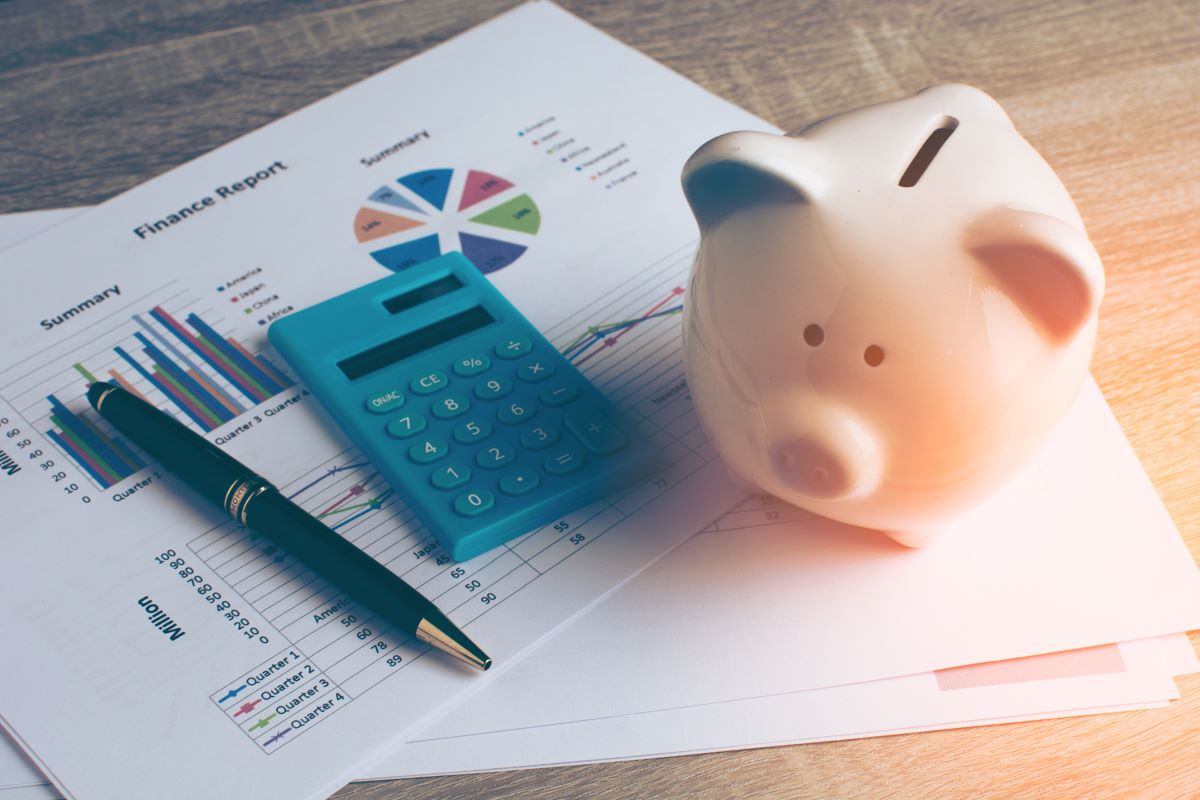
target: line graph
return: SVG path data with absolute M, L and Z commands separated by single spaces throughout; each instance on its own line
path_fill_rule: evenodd
M 560 350 L 562 354 L 577 365 L 583 364 L 607 348 L 614 347 L 621 338 L 639 326 L 652 320 L 681 314 L 683 309 L 682 302 L 667 308 L 665 306 L 682 297 L 684 290 L 682 286 L 675 286 L 665 297 L 655 303 L 642 315 L 634 318 L 598 324 L 588 325 L 585 331 Z

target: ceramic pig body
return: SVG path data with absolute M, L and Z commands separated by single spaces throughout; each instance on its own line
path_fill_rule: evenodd
M 683 185 L 703 235 L 684 305 L 686 369 L 697 414 L 732 474 L 757 489 L 841 522 L 882 530 L 906 545 L 922 545 L 1026 464 L 1048 432 L 1071 406 L 1089 365 L 1104 280 L 1102 267 L 1064 185 L 990 97 L 972 87 L 944 84 L 907 99 L 832 117 L 790 137 L 748 132 L 720 136 L 697 151 L 684 169 Z

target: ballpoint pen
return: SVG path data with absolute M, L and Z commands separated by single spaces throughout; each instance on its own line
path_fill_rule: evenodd
M 221 507 L 238 523 L 255 530 L 283 548 L 305 566 L 409 634 L 471 666 L 486 671 L 493 661 L 431 602 L 396 575 L 289 500 L 261 476 L 167 414 L 128 391 L 112 383 L 100 382 L 90 384 L 87 397 L 94 409 L 123 434 L 206 499 Z

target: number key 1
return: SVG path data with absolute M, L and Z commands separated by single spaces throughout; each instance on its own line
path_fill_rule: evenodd
M 431 483 L 438 489 L 447 490 L 461 485 L 470 479 L 471 473 L 469 468 L 460 464 L 449 464 L 431 473 Z

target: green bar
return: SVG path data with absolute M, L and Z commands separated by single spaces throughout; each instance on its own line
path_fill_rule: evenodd
M 76 371 L 90 383 L 94 383 L 98 382 L 98 379 L 80 363 L 75 363 L 73 366 Z

